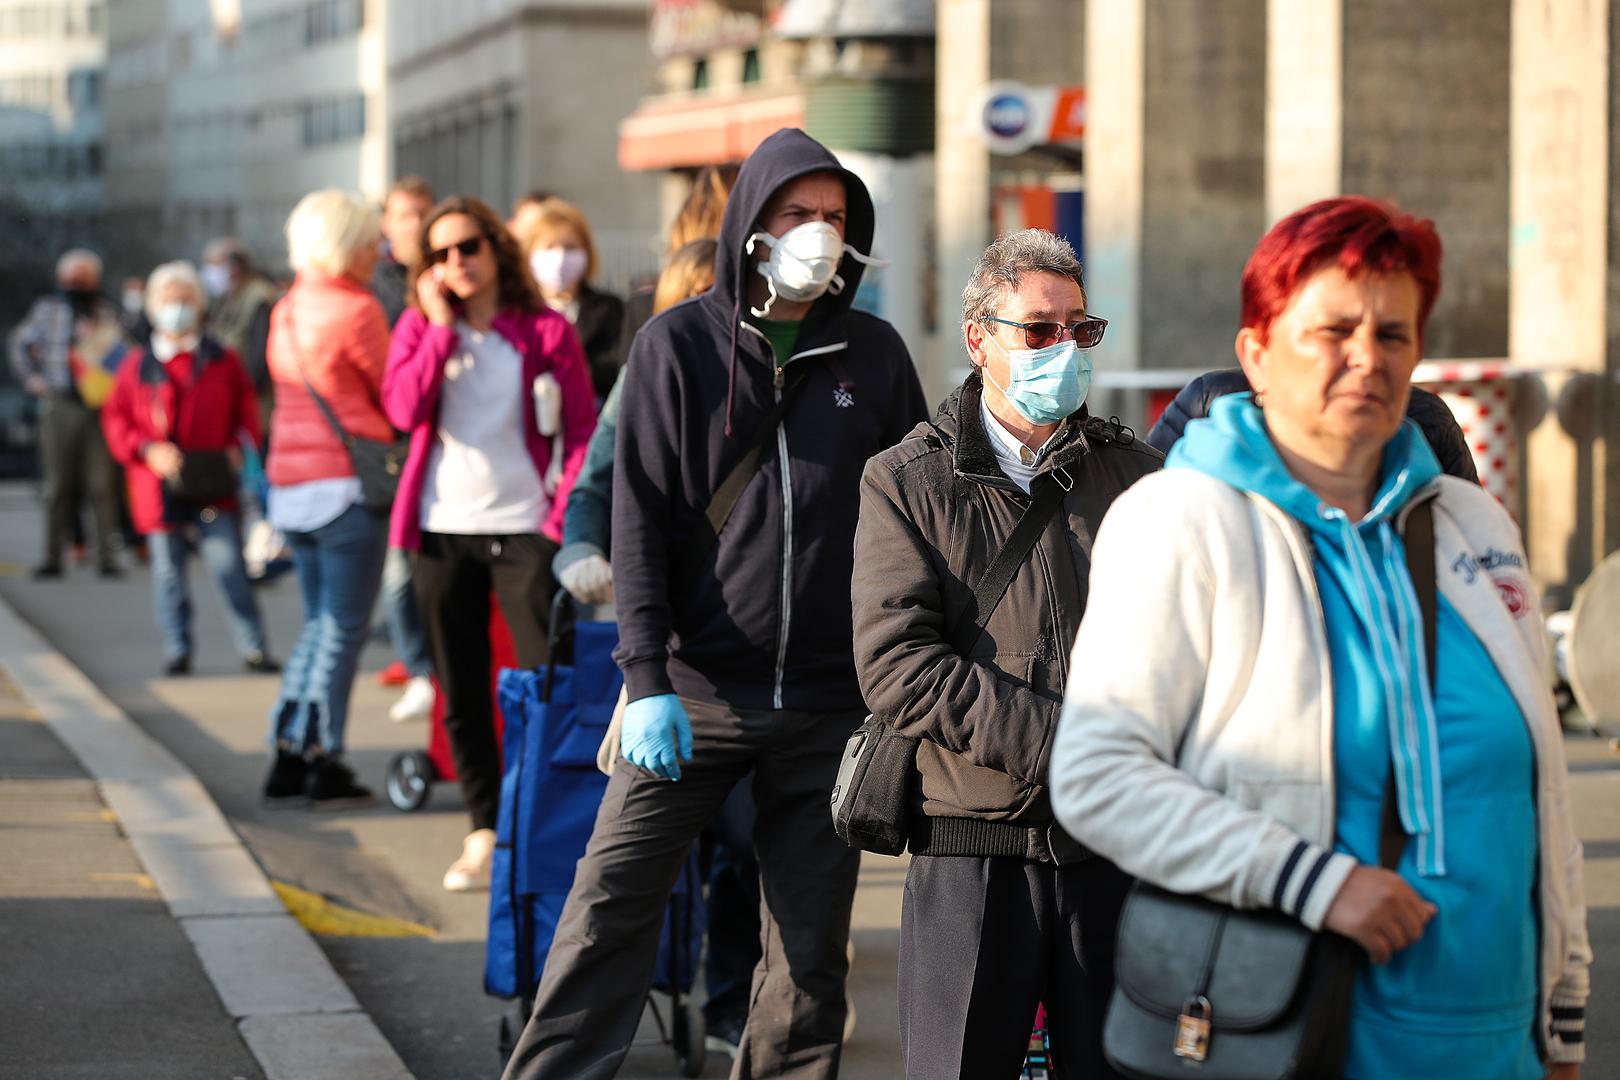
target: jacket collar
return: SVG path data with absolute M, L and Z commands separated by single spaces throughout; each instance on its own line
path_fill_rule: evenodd
M 1023 494 L 1022 490 L 1003 473 L 981 417 L 982 377 L 976 369 L 942 404 L 932 425 L 952 449 L 954 472 L 962 478 Z M 1091 450 L 1083 429 L 1090 416 L 1083 404 L 1079 411 L 1069 418 L 1055 435 L 1037 471 L 1037 477 L 1071 466 Z
M 204 369 L 224 355 L 223 347 L 213 339 L 205 334 L 201 337 L 198 345 L 193 354 L 193 382 L 200 377 Z M 143 350 L 140 359 L 139 375 L 142 382 L 154 386 L 168 380 L 166 365 L 157 359 L 148 347 Z

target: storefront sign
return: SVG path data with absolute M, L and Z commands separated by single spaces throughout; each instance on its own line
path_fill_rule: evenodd
M 757 16 L 731 10 L 712 0 L 654 0 L 650 31 L 652 53 L 657 59 L 705 54 L 718 49 L 746 48 L 759 43 L 762 24 Z
M 975 128 L 990 150 L 1002 154 L 1020 154 L 1034 146 L 1078 142 L 1083 138 L 1085 127 L 1085 97 L 1083 88 L 1076 86 L 1029 87 L 1017 82 L 999 81 L 988 84 L 980 95 L 973 119 Z

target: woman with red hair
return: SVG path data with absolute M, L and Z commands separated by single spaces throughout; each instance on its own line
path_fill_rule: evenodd
M 1079 631 L 1050 773 L 1054 811 L 1074 837 L 1150 886 L 1243 909 L 1269 909 L 1356 943 L 1337 966 L 1349 1003 L 1342 1043 L 1294 1074 L 1383 1080 L 1440 1076 L 1526 1080 L 1579 1074 L 1590 955 L 1558 714 L 1542 670 L 1542 633 L 1520 534 L 1505 510 L 1478 486 L 1445 474 L 1405 410 L 1427 320 L 1440 290 L 1441 243 L 1432 223 L 1368 198 L 1322 200 L 1282 220 L 1262 238 L 1244 270 L 1236 353 L 1254 392 L 1225 396 L 1175 444 L 1164 470 L 1139 482 L 1114 503 L 1095 540 L 1087 612 Z M 1223 1050 L 1222 1020 L 1242 1010 L 1229 998 L 1202 1006 L 1217 1025 L 1204 1046 L 1212 1056 Z M 1121 972 L 1134 936 L 1121 934 Z

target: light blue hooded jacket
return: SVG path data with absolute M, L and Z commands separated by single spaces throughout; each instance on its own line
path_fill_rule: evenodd
M 1398 513 L 1442 472 L 1416 425 L 1406 421 L 1387 447 L 1371 511 L 1359 523 L 1325 503 L 1288 472 L 1249 393 L 1225 397 L 1174 446 L 1165 467 L 1197 470 L 1274 502 L 1308 530 L 1330 650 L 1333 689 L 1336 850 L 1377 866 L 1384 789 L 1393 769 L 1402 824 L 1410 839 L 1398 869 L 1410 884 L 1439 910 L 1419 941 L 1382 966 L 1365 965 L 1358 981 L 1345 1075 L 1352 1080 L 1392 1080 L 1441 1076 L 1537 1080 L 1545 1075 L 1534 1036 L 1537 1010 L 1536 829 L 1533 749 L 1520 708 L 1478 639 L 1443 597 L 1438 608 L 1437 693 L 1430 690 L 1420 614 L 1395 524 Z

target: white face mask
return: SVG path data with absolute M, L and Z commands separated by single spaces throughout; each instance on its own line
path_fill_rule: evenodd
M 168 335 L 175 336 L 186 335 L 197 327 L 199 319 L 198 307 L 181 302 L 171 302 L 160 305 L 152 314 L 151 318 L 154 329 Z
M 134 316 L 140 314 L 144 308 L 144 292 L 132 289 L 125 292 L 122 299 L 122 305 L 127 315 Z
M 576 248 L 542 248 L 530 253 L 530 264 L 532 272 L 544 291 L 556 293 L 567 292 L 576 286 L 584 275 L 588 264 L 588 254 L 585 250 Z
M 211 298 L 218 298 L 229 292 L 231 281 L 230 269 L 223 264 L 207 263 L 200 269 L 200 276 L 205 289 Z
M 766 232 L 753 233 L 748 239 L 745 251 L 752 255 L 756 244 L 766 244 L 770 249 L 769 258 L 756 264 L 756 271 L 766 278 L 771 293 L 762 308 L 749 308 L 756 317 L 766 318 L 778 297 L 797 303 L 812 301 L 829 292 L 836 296 L 842 292 L 845 283 L 836 270 L 845 253 L 866 265 L 887 266 L 887 262 L 864 255 L 845 243 L 835 228 L 826 222 L 812 221 L 794 227 L 777 238 Z

